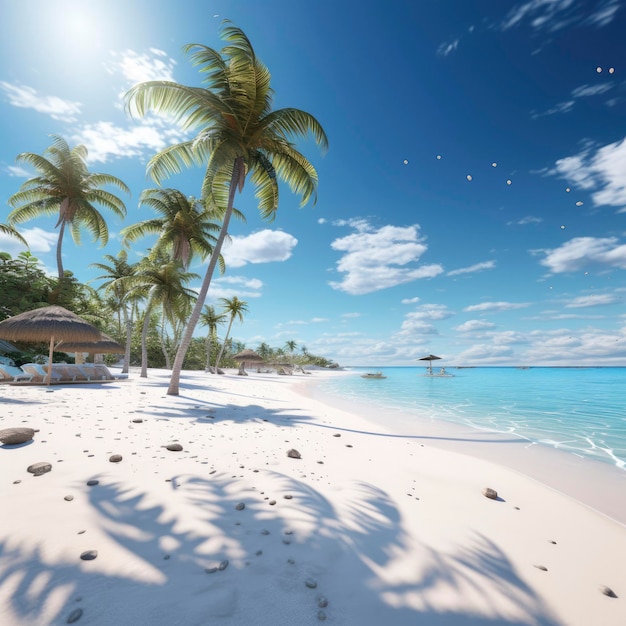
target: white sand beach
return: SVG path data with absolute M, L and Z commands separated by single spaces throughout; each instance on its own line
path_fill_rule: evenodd
M 529 466 L 531 457 L 516 454 L 510 465 L 494 461 L 509 448 L 490 444 L 454 441 L 431 430 L 423 436 L 393 436 L 366 420 L 356 408 L 327 405 L 310 386 L 322 377 L 345 374 L 316 371 L 309 376 L 250 373 L 249 377 L 184 372 L 180 397 L 166 396 L 168 372 L 151 370 L 144 380 L 134 370 L 128 380 L 103 384 L 49 386 L 0 385 L 0 428 L 29 427 L 37 430 L 31 443 L 0 446 L 0 625 L 5 626 L 42 626 L 73 623 L 83 626 L 201 626 L 305 626 L 321 623 L 361 626 L 424 624 L 431 626 L 625 626 L 626 617 L 626 500 L 620 475 L 614 480 L 577 481 L 577 467 L 568 467 L 541 480 L 542 465 Z M 50 463 L 52 470 L 35 477 L 26 468 L 38 462 Z M 482 494 L 487 486 L 498 491 L 495 501 Z M 179 443 L 183 450 L 167 450 L 171 443 Z M 294 449 L 301 458 L 287 456 Z

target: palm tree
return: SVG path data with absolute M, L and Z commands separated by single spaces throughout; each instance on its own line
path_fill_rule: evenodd
M 28 243 L 19 232 L 9 225 L 0 223 L 0 233 L 13 237 L 17 239 L 23 244 L 28 247 Z
M 285 347 L 286 349 L 289 353 L 289 360 L 291 365 L 293 365 L 294 354 L 293 356 L 293 354 L 297 346 L 297 345 L 296 341 L 290 340 L 285 343 Z
M 237 317 L 241 323 L 243 320 L 243 316 L 248 310 L 247 302 L 238 299 L 236 295 L 230 299 L 224 298 L 220 298 L 226 312 L 229 316 L 229 324 L 227 330 L 220 352 L 216 361 L 215 368 L 217 372 L 232 326 L 233 322 Z
M 185 317 L 189 310 L 188 303 L 197 297 L 195 291 L 184 286 L 189 280 L 199 278 L 197 274 L 187 272 L 183 270 L 181 262 L 177 260 L 169 260 L 165 263 L 163 258 L 153 254 L 145 258 L 140 265 L 134 275 L 120 280 L 124 288 L 128 288 L 145 296 L 147 302 L 145 307 L 141 341 L 142 361 L 140 377 L 147 377 L 148 356 L 147 351 L 147 341 L 152 312 L 160 307 L 162 311 L 162 324 L 165 325 L 168 321 Z
M 108 240 L 108 227 L 103 217 L 94 205 L 100 205 L 109 209 L 120 217 L 124 217 L 126 213 L 125 205 L 120 198 L 101 187 L 108 185 L 114 186 L 129 194 L 129 188 L 117 177 L 106 174 L 89 172 L 86 162 L 88 153 L 85 146 L 79 145 L 71 149 L 63 138 L 53 135 L 52 145 L 43 152 L 50 158 L 32 153 L 22 153 L 17 156 L 17 161 L 26 163 L 34 167 L 39 175 L 23 183 L 19 191 L 9 198 L 8 203 L 14 208 L 8 217 L 10 226 L 44 215 L 59 214 L 55 228 L 59 228 L 56 255 L 58 271 L 59 289 L 64 276 L 62 260 L 62 244 L 66 226 L 70 227 L 70 231 L 75 242 L 80 244 L 80 234 L 83 227 L 90 231 L 96 241 L 106 244 Z
M 105 255 L 104 258 L 109 261 L 109 265 L 102 263 L 93 263 L 89 266 L 99 269 L 106 274 L 99 276 L 94 280 L 106 280 L 99 287 L 112 294 L 117 306 L 117 310 L 121 312 L 123 317 L 126 335 L 124 361 L 122 371 L 122 373 L 128 373 L 129 369 L 132 337 L 132 332 L 133 314 L 134 308 L 130 302 L 125 288 L 121 279 L 127 278 L 133 275 L 137 266 L 128 263 L 128 255 L 125 250 L 121 250 L 117 256 Z
M 261 342 L 258 346 L 256 352 L 262 357 L 264 361 L 267 361 L 271 355 L 272 351 L 269 345 L 265 342 Z
M 217 336 L 217 326 L 225 322 L 226 316 L 225 312 L 218 314 L 213 306 L 209 305 L 205 305 L 199 321 L 201 325 L 208 327 L 208 332 L 206 340 L 206 357 L 205 372 L 211 372 L 210 360 L 211 346 L 212 342 L 216 340 Z M 216 369 L 213 373 L 217 373 Z
M 221 227 L 211 218 L 216 217 L 206 211 L 204 205 L 193 197 L 187 197 L 179 190 L 168 188 L 166 189 L 148 189 L 142 192 L 139 204 L 153 208 L 160 216 L 140 222 L 124 228 L 121 232 L 124 238 L 124 245 L 150 234 L 158 234 L 159 238 L 153 249 L 156 253 L 162 249 L 170 249 L 172 258 L 182 261 L 184 269 L 188 268 L 192 255 L 197 252 L 203 260 L 212 253 L 216 237 L 214 233 L 219 231 Z M 221 268 L 223 272 L 223 262 L 220 258 Z
M 158 183 L 166 177 L 194 164 L 206 167 L 202 187 L 204 205 L 225 208 L 223 222 L 196 303 L 177 353 L 168 390 L 168 395 L 178 395 L 180 375 L 184 358 L 193 336 L 229 226 L 236 191 L 241 192 L 248 175 L 255 187 L 262 218 L 272 220 L 277 212 L 279 197 L 278 179 L 284 180 L 293 192 L 301 195 L 301 206 L 316 198 L 317 173 L 312 164 L 295 147 L 290 138 L 306 137 L 311 133 L 318 146 L 326 148 L 327 138 L 321 125 L 312 115 L 294 108 L 272 110 L 273 92 L 271 88 L 269 70 L 256 56 L 250 41 L 240 29 L 225 20 L 222 35 L 227 44 L 220 52 L 197 43 L 184 47 L 194 65 L 200 66 L 206 88 L 190 87 L 167 81 L 151 81 L 135 85 L 126 96 L 128 110 L 143 115 L 151 109 L 171 114 L 187 128 L 199 131 L 194 139 L 170 146 L 153 157 L 148 164 L 148 173 Z

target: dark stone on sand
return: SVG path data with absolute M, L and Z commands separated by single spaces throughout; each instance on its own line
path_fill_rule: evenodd
M 319 610 L 317 616 L 319 621 L 325 621 L 326 619 L 326 614 L 323 610 Z
M 92 560 L 96 559 L 98 555 L 98 551 L 96 550 L 88 550 L 83 552 L 80 556 L 81 560 Z
M 33 474 L 37 476 L 44 474 L 51 471 L 52 467 L 50 463 L 46 462 L 39 462 L 29 466 L 27 469 L 28 472 Z
M 270 500 L 269 503 L 269 505 L 274 506 L 276 504 L 276 500 Z
M 92 479 L 87 481 L 87 486 L 95 486 L 99 484 L 99 480 L 95 479 Z
M 618 597 L 616 593 L 609 587 L 605 585 L 601 585 L 599 589 L 601 593 L 607 596 L 607 597 L 616 598 Z
M 132 420 L 132 423 L 143 423 L 143 419 L 139 418 L 136 418 Z
M 491 488 L 485 488 L 482 490 L 482 494 L 486 497 L 490 499 L 497 499 L 498 497 L 497 491 Z
M 34 436 L 35 430 L 30 428 L 20 427 L 13 428 L 0 429 L 0 443 L 7 445 L 15 445 L 28 442 L 32 440 Z
M 301 454 L 295 449 L 290 449 L 287 453 L 288 458 L 301 459 Z
M 237 510 L 243 510 L 245 508 L 245 504 L 241 502 L 235 506 L 236 511 Z
M 535 564 L 534 567 L 542 571 L 548 571 L 547 567 L 543 566 L 544 565 L 539 565 Z
M 170 443 L 165 446 L 167 450 L 172 451 L 182 451 L 183 449 L 182 445 L 178 443 Z
M 65 497 L 64 495 L 64 500 L 67 501 L 72 501 L 74 498 L 74 496 L 70 495 L 66 495 Z
M 313 589 L 317 587 L 317 582 L 312 578 L 308 578 L 305 580 L 305 584 L 307 588 L 309 588 Z
M 318 599 L 318 607 L 321 608 L 326 608 L 328 605 L 328 600 L 323 596 L 319 596 Z
M 122 461 L 122 455 L 116 454 L 114 454 L 109 458 L 109 462 L 113 463 L 117 463 Z
M 288 500 L 293 498 L 293 496 L 289 494 L 286 494 L 284 497 L 284 499 L 288 499 Z
M 341 437 L 341 434 L 337 433 L 332 435 L 334 436 L 332 437 Z
M 18 480 L 13 481 L 13 484 L 20 484 L 21 482 L 22 481 L 18 479 Z
M 72 611 L 68 617 L 68 618 L 66 623 L 70 624 L 74 623 L 79 620 L 82 616 L 83 614 L 83 610 L 79 608 L 77 608 Z

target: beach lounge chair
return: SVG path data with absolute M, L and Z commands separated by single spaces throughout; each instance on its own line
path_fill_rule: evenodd
M 37 383 L 42 383 L 46 380 L 47 372 L 47 366 L 42 366 L 41 364 L 29 363 L 21 366 L 21 369 L 28 374 L 33 375 L 30 382 Z M 59 382 L 63 376 L 53 370 L 51 376 L 51 382 Z
M 0 382 L 30 382 L 34 376 L 26 372 L 20 368 L 6 364 L 0 364 Z

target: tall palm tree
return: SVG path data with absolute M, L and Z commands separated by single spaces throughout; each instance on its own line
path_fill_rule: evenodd
M 16 229 L 9 225 L 0 223 L 0 233 L 13 237 L 19 241 L 23 244 L 28 247 L 28 243 L 23 237 Z
M 292 340 L 290 340 L 285 343 L 285 347 L 286 349 L 289 353 L 289 360 L 291 365 L 293 365 L 294 356 L 293 354 L 297 346 L 296 342 Z
M 194 139 L 170 146 L 153 157 L 148 164 L 148 173 L 158 183 L 166 177 L 194 164 L 206 167 L 202 187 L 202 198 L 206 205 L 225 208 L 223 222 L 193 311 L 189 320 L 174 363 L 168 394 L 178 395 L 180 375 L 184 358 L 193 336 L 229 226 L 236 191 L 241 192 L 248 175 L 255 187 L 262 218 L 273 220 L 278 207 L 279 195 L 278 179 L 284 181 L 293 192 L 301 195 L 301 206 L 316 198 L 317 173 L 314 167 L 290 140 L 311 135 L 321 148 L 327 148 L 327 139 L 321 124 L 310 114 L 294 108 L 272 109 L 273 97 L 269 70 L 256 56 L 250 41 L 240 29 L 225 20 L 221 36 L 228 44 L 220 51 L 198 44 L 187 45 L 184 50 L 204 75 L 205 88 L 191 87 L 168 81 L 151 81 L 135 85 L 126 95 L 128 111 L 143 115 L 150 109 L 169 113 L 187 129 L 198 130 Z
M 23 183 L 19 191 L 9 198 L 8 203 L 14 208 L 7 218 L 10 226 L 44 215 L 59 214 L 55 228 L 59 228 L 56 253 L 58 271 L 59 289 L 64 276 L 62 257 L 62 244 L 65 230 L 68 225 L 75 243 L 80 244 L 81 228 L 86 228 L 93 236 L 94 240 L 106 244 L 108 240 L 108 228 L 105 220 L 95 205 L 101 205 L 123 218 L 127 213 L 123 201 L 112 193 L 102 188 L 106 186 L 114 186 L 126 193 L 130 193 L 128 187 L 117 177 L 106 174 L 89 172 L 86 162 L 88 152 L 85 146 L 79 145 L 71 149 L 63 138 L 52 135 L 52 145 L 44 151 L 44 156 L 33 153 L 20 153 L 16 160 L 34 167 L 39 174 Z
M 125 245 L 149 234 L 158 234 L 159 238 L 153 248 L 155 252 L 165 249 L 170 250 L 172 258 L 180 260 L 186 270 L 194 253 L 199 254 L 203 260 L 212 253 L 216 237 L 214 233 L 219 232 L 218 215 L 213 216 L 207 211 L 202 203 L 193 197 L 187 197 L 178 190 L 169 188 L 165 189 L 146 189 L 141 194 L 139 204 L 153 208 L 160 216 L 128 226 L 121 231 Z M 221 268 L 223 272 L 223 262 L 220 258 Z
M 99 287 L 107 292 L 112 294 L 117 304 L 118 310 L 121 311 L 124 323 L 126 339 L 125 344 L 125 352 L 122 373 L 128 373 L 129 369 L 132 337 L 132 328 L 134 307 L 127 296 L 127 292 L 121 279 L 133 276 L 136 269 L 137 265 L 128 263 L 128 254 L 125 250 L 121 250 L 117 256 L 105 255 L 104 258 L 109 261 L 109 265 L 102 263 L 93 263 L 89 265 L 106 273 L 98 277 L 94 280 L 105 280 Z
M 163 258 L 156 255 L 150 255 L 144 259 L 133 275 L 120 280 L 123 286 L 141 294 L 146 298 L 141 340 L 142 360 L 140 377 L 146 378 L 148 365 L 147 344 L 148 333 L 152 314 L 156 309 L 160 308 L 162 312 L 162 324 L 187 315 L 189 302 L 197 297 L 195 291 L 184 285 L 191 280 L 200 277 L 196 274 L 184 271 L 181 262 L 177 260 L 169 260 L 163 264 Z
M 234 295 L 231 299 L 224 298 L 220 298 L 225 310 L 225 312 L 229 317 L 229 322 L 227 330 L 220 352 L 216 361 L 215 369 L 218 370 L 219 366 L 233 323 L 236 318 L 241 322 L 243 322 L 243 316 L 248 310 L 247 302 L 241 300 Z
M 210 362 L 211 347 L 213 342 L 217 340 L 217 326 L 225 322 L 227 315 L 224 313 L 217 313 L 214 307 L 210 305 L 205 305 L 200 317 L 200 324 L 208 327 L 208 332 L 206 340 L 206 355 L 205 372 L 210 372 L 217 373 L 217 371 L 211 369 Z

